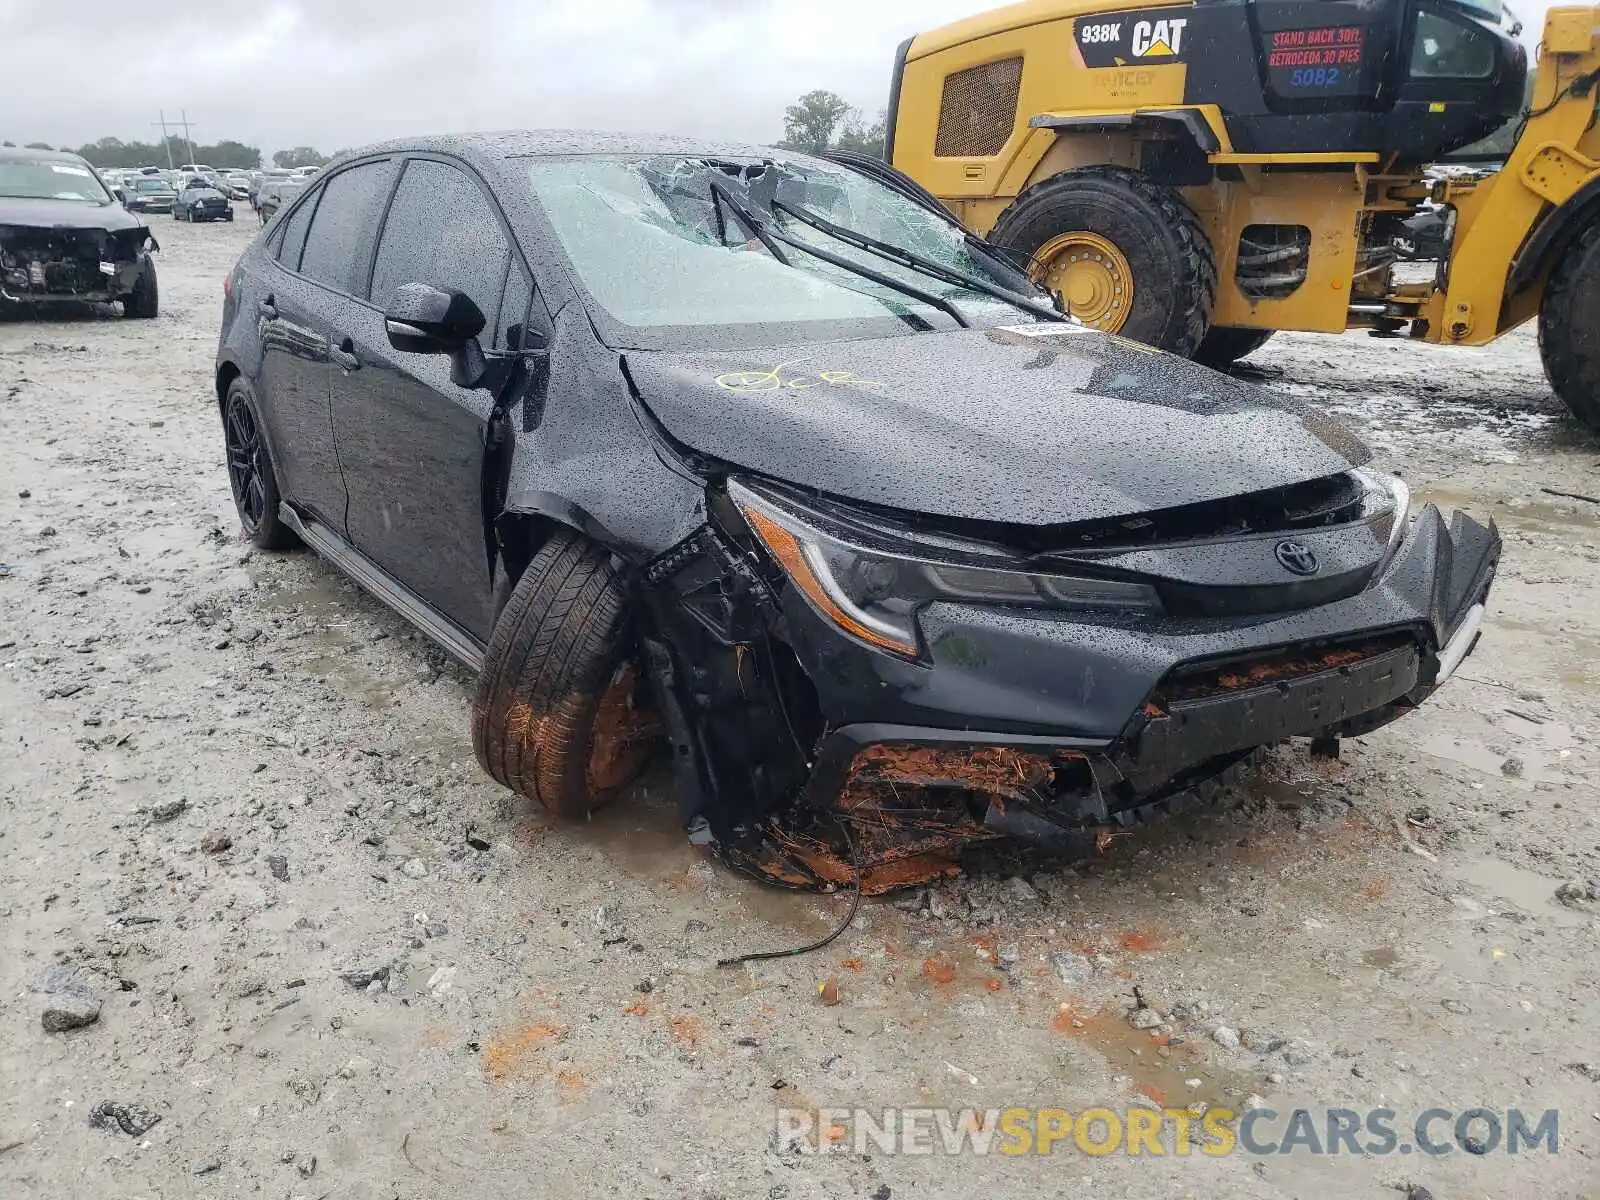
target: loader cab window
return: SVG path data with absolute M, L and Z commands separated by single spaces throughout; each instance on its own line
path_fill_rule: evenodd
M 1413 35 L 1409 77 L 1414 80 L 1454 80 L 1487 79 L 1495 74 L 1498 58 L 1496 41 L 1488 32 L 1464 16 L 1453 16 L 1442 11 L 1422 9 L 1418 11 Z

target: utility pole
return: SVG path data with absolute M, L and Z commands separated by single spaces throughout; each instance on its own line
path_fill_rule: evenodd
M 167 123 L 164 116 L 164 110 L 160 110 L 160 117 L 159 126 L 162 132 L 162 142 L 167 154 L 169 165 L 169 171 L 175 167 L 172 158 L 170 141 L 168 140 Z
M 184 137 L 188 152 L 188 160 L 191 164 L 195 164 L 195 158 L 193 146 L 190 136 L 190 123 L 187 118 L 186 114 L 186 110 L 181 110 L 181 122 L 184 133 Z

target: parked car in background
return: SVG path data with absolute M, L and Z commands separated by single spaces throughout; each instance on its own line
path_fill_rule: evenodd
M 222 220 L 234 221 L 234 212 L 231 200 L 202 177 L 196 176 L 191 178 L 180 192 L 173 209 L 173 219 L 194 222 Z
M 581 818 L 620 792 L 665 737 L 687 826 L 736 865 L 793 886 L 897 886 L 888 870 L 928 851 L 1002 835 L 1057 845 L 1144 820 L 1206 795 L 1262 747 L 1301 735 L 1329 744 L 1403 718 L 1447 680 L 1475 645 L 1501 548 L 1494 526 L 1418 504 L 1346 427 L 1288 397 L 1082 325 L 886 164 L 860 168 L 776 149 L 628 135 L 504 133 L 391 142 L 336 161 L 251 245 L 226 280 L 215 381 L 230 481 L 244 533 L 265 549 L 305 542 L 479 674 L 470 718 L 476 755 L 489 775 L 563 816 Z
M 141 175 L 125 181 L 119 190 L 125 206 L 130 212 L 143 213 L 171 213 L 179 193 L 167 182 L 156 176 L 145 176 Z
M 269 168 L 253 174 L 249 196 L 253 208 L 260 210 L 260 197 L 262 189 L 270 183 L 290 178 L 292 173 L 288 169 L 280 168 Z
M 124 316 L 153 319 L 158 311 L 157 278 L 150 252 L 157 246 L 146 224 L 125 208 L 83 159 L 71 153 L 0 148 L 0 305 L 122 301 Z
M 257 210 L 263 226 L 283 207 L 289 204 L 305 190 L 308 181 L 291 177 L 287 178 L 264 180 L 258 196 Z
M 250 180 L 243 172 L 229 172 L 222 175 L 222 182 L 230 199 L 236 201 L 245 201 L 249 199 Z

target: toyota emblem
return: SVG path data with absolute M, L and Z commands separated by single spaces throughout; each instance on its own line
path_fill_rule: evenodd
M 1280 564 L 1291 573 L 1300 576 L 1310 576 L 1316 574 L 1319 568 L 1317 556 L 1311 548 L 1297 541 L 1287 540 L 1278 543 L 1275 548 L 1275 555 Z

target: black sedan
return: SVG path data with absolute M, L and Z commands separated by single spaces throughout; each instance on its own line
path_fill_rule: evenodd
M 172 213 L 174 219 L 193 222 L 223 220 L 230 222 L 235 218 L 231 200 L 209 182 L 199 178 L 194 178 L 185 182 L 173 206 Z
M 118 190 L 125 206 L 130 212 L 143 213 L 171 213 L 178 198 L 178 192 L 163 179 L 141 176 L 126 180 Z
M 245 533 L 267 549 L 307 543 L 480 674 L 471 725 L 480 763 L 495 778 L 563 815 L 581 816 L 617 794 L 663 742 L 676 772 L 686 827 L 737 866 L 787 884 L 882 889 L 939 873 L 965 844 L 1000 836 L 1071 845 L 1206 795 L 1259 747 L 1303 735 L 1324 751 L 1413 710 L 1449 677 L 1475 644 L 1501 547 L 1493 527 L 1421 506 L 1334 420 L 1255 386 L 1062 319 L 1044 296 L 893 170 L 760 148 L 598 135 L 506 134 L 395 142 L 337 160 L 260 235 L 228 279 L 215 383 L 233 491 Z

